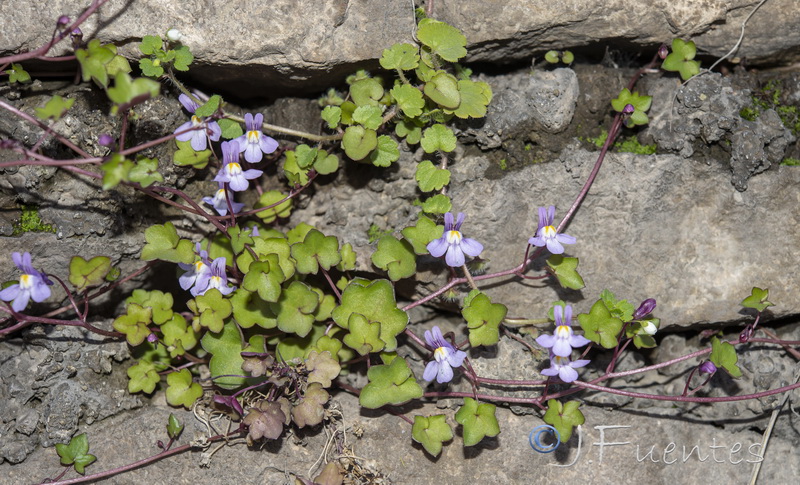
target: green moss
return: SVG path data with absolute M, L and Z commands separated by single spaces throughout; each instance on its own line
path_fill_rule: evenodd
M 782 82 L 775 79 L 769 81 L 760 91 L 754 94 L 751 98 L 752 106 L 742 108 L 739 113 L 742 118 L 751 121 L 755 121 L 763 111 L 770 109 L 774 109 L 779 116 L 784 126 L 788 129 L 796 136 L 800 134 L 800 110 L 798 106 L 790 105 L 781 105 Z
M 24 205 L 20 207 L 22 211 L 20 219 L 13 226 L 12 236 L 17 236 L 29 232 L 45 232 L 56 233 L 56 228 L 49 224 L 45 224 L 41 219 L 38 212 L 38 207 Z
M 635 136 L 631 136 L 614 143 L 613 148 L 616 152 L 633 153 L 643 155 L 651 155 L 656 153 L 657 146 L 656 144 L 648 145 L 642 145 Z M 602 130 L 599 136 L 592 138 L 581 138 L 581 140 L 591 143 L 601 149 L 607 139 L 608 135 L 607 130 Z
M 782 160 L 780 164 L 782 165 L 789 166 L 800 166 L 800 159 L 787 157 L 783 160 Z
M 501 170 L 507 170 L 508 168 L 507 160 L 504 158 L 499 161 L 499 166 Z

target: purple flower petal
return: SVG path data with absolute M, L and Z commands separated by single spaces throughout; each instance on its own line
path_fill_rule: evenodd
M 446 383 L 451 381 L 454 374 L 452 368 L 445 362 L 441 362 L 439 366 L 437 377 L 437 383 Z
M 0 300 L 6 301 L 10 301 L 15 300 L 18 296 L 21 290 L 20 284 L 14 284 L 0 291 Z
M 42 281 L 41 277 L 37 277 L 30 291 L 31 298 L 36 302 L 41 302 L 45 300 L 50 297 L 51 291 L 49 287 Z
M 443 256 L 449 247 L 449 246 L 445 238 L 443 237 L 430 242 L 426 247 L 430 254 L 435 257 L 439 257 Z
M 273 153 L 278 147 L 278 142 L 272 138 L 262 134 L 260 137 L 259 147 L 262 152 L 266 154 Z
M 480 255 L 484 248 L 482 244 L 478 243 L 476 240 L 469 238 L 462 239 L 460 247 L 464 254 L 472 257 L 476 257 Z
M 577 371 L 575 371 L 572 367 L 568 366 L 562 366 L 559 370 L 558 374 L 561 380 L 566 383 L 570 383 L 576 380 L 578 377 Z
M 538 336 L 535 340 L 539 345 L 545 348 L 551 348 L 555 345 L 556 337 L 552 335 L 545 334 Z
M 445 257 L 445 260 L 448 265 L 452 267 L 459 267 L 464 265 L 465 263 L 464 253 L 461 251 L 460 247 L 454 245 L 450 245 L 447 249 Z
M 222 132 L 221 128 L 216 121 L 211 121 L 207 123 L 207 129 L 209 133 L 208 136 L 212 141 L 219 141 L 221 136 Z
M 569 357 L 573 349 L 569 341 L 562 339 L 556 338 L 553 346 L 552 347 L 552 351 L 556 356 L 565 357 Z
M 553 254 L 562 254 L 564 251 L 564 247 L 555 239 L 546 239 L 546 245 L 547 249 Z
M 193 114 L 199 106 L 197 103 L 192 100 L 189 96 L 185 94 L 181 94 L 178 99 L 184 108 L 189 112 Z
M 439 363 L 432 359 L 426 366 L 425 370 L 423 374 L 423 379 L 429 382 L 435 379 L 438 373 Z

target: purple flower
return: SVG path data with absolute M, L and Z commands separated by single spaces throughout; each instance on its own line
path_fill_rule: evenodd
M 553 224 L 555 213 L 555 206 L 550 206 L 546 209 L 543 207 L 538 208 L 539 220 L 536 236 L 529 239 L 529 244 L 538 247 L 545 247 L 553 254 L 562 254 L 564 250 L 563 244 L 573 244 L 577 241 L 574 237 L 564 234 L 558 234 Z
M 457 219 L 454 225 L 453 214 L 449 212 L 445 214 L 445 227 L 442 237 L 431 242 L 426 246 L 431 255 L 435 257 L 440 257 L 446 253 L 445 259 L 447 264 L 452 267 L 459 267 L 465 264 L 465 255 L 472 257 L 478 257 L 483 250 L 483 245 L 472 239 L 468 238 L 464 238 L 460 231 L 460 228 L 465 218 L 464 213 L 458 213 Z
M 98 138 L 98 144 L 109 148 L 113 148 L 115 144 L 115 140 L 114 139 L 111 135 L 107 134 L 101 134 Z
M 240 152 L 239 145 L 235 139 L 229 142 L 223 142 L 221 146 L 223 154 L 223 167 L 213 181 L 228 183 L 231 190 L 236 191 L 243 191 L 247 189 L 249 185 L 248 180 L 255 179 L 264 173 L 260 170 L 250 169 L 243 171 L 241 166 L 238 161 Z
M 180 94 L 179 100 L 185 109 L 193 114 L 191 120 L 183 124 L 176 129 L 174 133 L 176 133 L 196 127 L 203 126 L 205 129 L 197 129 L 177 135 L 176 139 L 180 141 L 191 141 L 192 150 L 199 151 L 205 150 L 207 146 L 207 138 L 213 141 L 219 141 L 221 134 L 221 129 L 216 121 L 209 121 L 194 115 L 195 111 L 199 107 L 190 97 L 185 94 Z
M 191 288 L 190 292 L 194 297 L 202 293 L 206 290 L 211 273 L 211 265 L 207 251 L 201 249 L 200 243 L 196 243 L 196 252 L 200 258 L 192 264 L 179 263 L 179 267 L 187 272 L 179 277 L 179 283 L 182 289 L 187 290 Z
M 249 113 L 245 114 L 246 133 L 235 139 L 239 144 L 239 152 L 244 152 L 244 157 L 247 162 L 255 164 L 261 161 L 263 154 L 268 154 L 272 153 L 277 149 L 278 145 L 276 140 L 263 134 L 261 130 L 261 126 L 263 122 L 263 116 L 260 112 L 254 116 Z
M 559 305 L 554 306 L 554 313 L 556 328 L 553 335 L 541 335 L 536 338 L 536 342 L 543 347 L 550 349 L 553 354 L 560 357 L 569 357 L 573 349 L 584 346 L 590 342 L 586 337 L 575 335 L 571 327 L 572 315 L 572 309 L 570 304 L 563 308 Z
M 225 265 L 226 261 L 226 257 L 219 257 L 214 260 L 211 265 L 211 270 L 207 277 L 204 275 L 205 288 L 199 294 L 203 294 L 210 289 L 215 288 L 220 291 L 223 295 L 227 295 L 235 290 L 237 287 L 231 287 L 227 285 L 227 278 Z M 202 283 L 198 277 L 198 286 Z
M 591 361 L 585 359 L 574 361 L 570 361 L 569 357 L 557 356 L 550 351 L 550 367 L 541 371 L 541 375 L 552 376 L 558 376 L 564 383 L 570 383 L 574 381 L 578 378 L 578 374 L 574 369 L 586 366 Z
M 203 197 L 203 202 L 210 205 L 222 216 L 226 216 L 228 212 L 228 206 L 226 198 L 226 190 L 223 183 L 219 183 L 219 188 L 213 197 Z M 245 204 L 235 202 L 231 196 L 231 206 L 235 215 L 241 211 Z
M 643 318 L 654 311 L 656 307 L 656 299 L 649 298 L 644 300 L 636 310 L 633 315 L 633 320 L 639 320 Z
M 20 253 L 15 251 L 12 255 L 12 259 L 17 267 L 22 272 L 18 284 L 13 284 L 6 288 L 0 291 L 0 300 L 8 302 L 13 300 L 11 307 L 15 311 L 19 312 L 26 308 L 31 298 L 36 302 L 41 302 L 50 297 L 51 291 L 48 286 L 53 284 L 45 274 L 34 269 L 31 264 L 31 257 L 29 252 Z
M 431 331 L 425 331 L 424 335 L 427 345 L 434 349 L 434 360 L 428 363 L 425 369 L 423 376 L 424 380 L 431 382 L 435 378 L 438 383 L 446 383 L 453 379 L 453 367 L 460 367 L 466 357 L 466 353 L 457 349 L 451 344 L 445 340 L 438 326 L 434 326 Z
M 706 361 L 699 365 L 699 372 L 702 374 L 712 374 L 716 372 L 717 371 L 717 367 L 716 366 L 713 362 L 709 361 Z

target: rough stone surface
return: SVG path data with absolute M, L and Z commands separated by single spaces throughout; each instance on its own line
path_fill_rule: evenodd
M 120 45 L 125 56 L 139 57 L 135 44 L 143 35 L 164 34 L 169 28 L 178 28 L 198 60 L 191 76 L 200 84 L 220 86 L 240 97 L 270 97 L 279 92 L 320 89 L 330 84 L 331 77 L 341 79 L 359 66 L 375 67 L 383 49 L 395 43 L 411 41 L 414 19 L 410 2 L 379 2 L 364 0 L 278 0 L 267 3 L 188 0 L 176 4 L 159 0 L 111 0 L 101 8 L 101 16 L 89 19 L 83 30 L 87 39 L 95 37 Z M 607 44 L 624 50 L 646 46 L 651 49 L 676 37 L 693 38 L 702 52 L 718 57 L 728 52 L 739 38 L 742 22 L 758 2 L 754 0 L 719 1 L 615 0 L 601 3 L 584 0 L 559 2 L 520 0 L 482 1 L 436 0 L 434 16 L 463 30 L 468 40 L 469 61 L 500 63 L 526 61 L 549 50 Z M 750 62 L 797 61 L 800 34 L 795 27 L 798 10 L 795 0 L 772 0 L 764 4 L 750 20 L 737 56 Z M 0 33 L 0 54 L 35 49 L 49 40 L 57 17 L 63 13 L 75 17 L 87 6 L 84 0 L 54 0 L 44 9 L 34 1 L 4 2 L 0 7 L 0 23 L 16 27 Z M 66 43 L 52 51 L 56 54 L 66 53 Z

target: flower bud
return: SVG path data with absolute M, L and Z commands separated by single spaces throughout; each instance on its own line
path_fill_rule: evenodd
M 649 298 L 644 300 L 636 310 L 633 315 L 633 319 L 637 320 L 641 319 L 655 310 L 656 306 L 656 299 Z
M 659 48 L 658 50 L 658 54 L 659 58 L 664 59 L 668 56 L 669 52 L 668 48 L 666 44 L 662 44 Z
M 63 16 L 60 16 L 57 22 L 57 25 L 59 28 L 65 26 L 70 23 L 70 17 L 66 15 L 61 15 Z
M 98 144 L 106 147 L 113 148 L 115 142 L 112 136 L 108 134 L 101 134 L 98 138 Z
M 150 333 L 147 337 L 147 341 L 150 343 L 154 343 L 158 341 L 158 337 L 154 333 Z
M 711 361 L 704 361 L 699 367 L 699 372 L 702 374 L 712 374 L 716 372 L 717 368 Z
M 173 28 L 167 31 L 166 36 L 169 41 L 174 42 L 178 42 L 183 38 L 183 34 L 177 29 Z
M 626 104 L 622 111 L 623 114 L 630 114 L 634 113 L 635 109 L 635 107 L 631 104 Z

